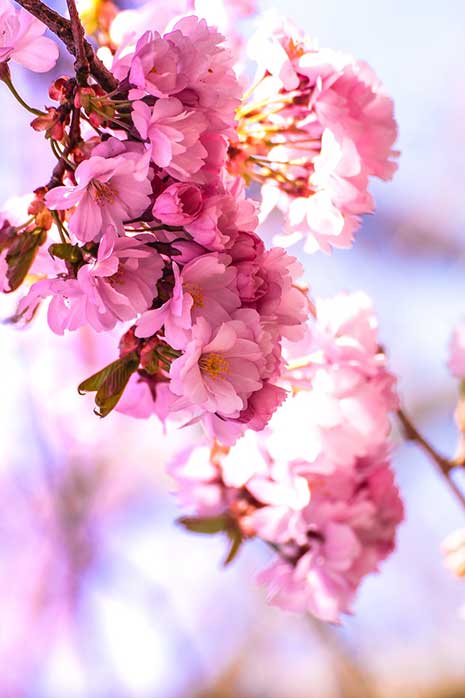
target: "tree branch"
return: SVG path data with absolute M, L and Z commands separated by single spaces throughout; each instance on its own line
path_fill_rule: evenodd
M 75 49 L 75 57 L 76 55 L 75 67 L 76 79 L 79 86 L 87 86 L 90 69 L 89 62 L 86 54 L 85 43 L 85 32 L 80 19 L 75 0 L 67 0 L 67 4 L 71 23 L 71 28 Z
M 18 4 L 46 25 L 56 36 L 62 40 L 71 54 L 78 58 L 71 22 L 63 17 L 40 0 L 16 0 Z M 106 91 L 111 92 L 118 87 L 118 82 L 112 74 L 104 65 L 96 55 L 90 43 L 83 38 L 82 42 L 84 48 L 86 61 L 88 62 L 90 72 L 95 79 Z
M 465 508 L 465 497 L 460 489 L 451 478 L 451 472 L 458 464 L 448 459 L 440 454 L 421 434 L 410 419 L 401 408 L 397 412 L 397 416 L 402 426 L 404 434 L 406 439 L 415 443 L 426 453 L 436 466 L 442 477 L 444 477 L 448 485 L 463 507 Z

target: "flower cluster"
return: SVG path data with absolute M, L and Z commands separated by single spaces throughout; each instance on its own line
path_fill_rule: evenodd
M 289 610 L 310 612 L 324 620 L 336 622 L 342 612 L 349 612 L 357 588 L 365 575 L 378 569 L 379 563 L 393 550 L 396 530 L 403 517 L 403 509 L 389 464 L 388 413 L 397 407 L 393 376 L 387 371 L 385 358 L 377 344 L 377 326 L 371 305 L 364 294 L 352 294 L 317 303 L 316 319 L 307 342 L 310 353 L 302 360 L 291 362 L 281 385 L 292 393 L 261 434 L 246 433 L 232 449 L 206 443 L 181 454 L 171 466 L 171 473 L 177 481 L 180 501 L 190 516 L 182 521 L 194 531 L 226 531 L 236 541 L 255 536 L 269 543 L 279 553 L 276 561 L 258 577 L 266 585 L 272 602 Z
M 127 86 L 127 99 L 121 99 L 110 109 L 110 102 L 90 88 L 75 88 L 75 103 L 99 119 L 108 132 L 97 138 L 81 139 L 64 184 L 47 188 L 42 204 L 55 215 L 55 225 L 65 242 L 54 242 L 49 252 L 57 258 L 58 272 L 35 281 L 18 306 L 18 316 L 29 321 L 44 298 L 52 297 L 48 309 L 49 326 L 58 333 L 88 325 L 97 331 L 112 331 L 119 323 L 134 322 L 121 343 L 121 355 L 114 371 L 125 368 L 125 383 L 134 374 L 120 409 L 131 412 L 131 391 L 144 392 L 147 413 L 179 414 L 184 421 L 202 421 L 206 429 L 228 444 L 247 428 L 261 429 L 286 395 L 275 383 L 282 373 L 281 340 L 301 338 L 310 308 L 305 293 L 296 286 L 303 268 L 281 248 L 267 250 L 255 232 L 258 222 L 253 202 L 246 200 L 241 182 L 225 173 L 227 138 L 234 129 L 234 111 L 238 103 L 239 87 L 231 66 L 231 55 L 222 45 L 222 36 L 203 21 L 189 16 L 179 21 L 170 33 L 145 32 L 130 53 L 114 61 L 116 73 Z M 125 386 L 119 384 L 103 399 L 96 395 L 101 415 L 118 402 Z M 136 415 L 142 414 L 138 399 Z
M 75 76 L 57 78 L 48 89 L 53 104 L 42 111 L 29 107 L 14 88 L 6 61 L 15 60 L 38 71 L 53 67 L 57 57 L 55 44 L 43 36 L 44 24 L 0 0 L 0 78 L 35 118 L 31 126 L 46 137 L 56 161 L 50 180 L 31 195 L 8 206 L 0 218 L 0 284 L 5 294 L 26 286 L 11 321 L 28 322 L 46 301 L 50 328 L 58 334 L 85 328 L 119 337 L 119 356 L 80 384 L 79 392 L 95 392 L 96 411 L 102 418 L 114 409 L 141 419 L 150 416 L 203 426 L 202 445 L 180 456 L 170 470 L 180 485 L 180 498 L 193 516 L 183 521 L 192 530 L 228 532 L 232 558 L 244 538 L 257 536 L 276 549 L 278 560 L 260 576 L 274 603 L 333 621 L 349 610 L 359 583 L 392 549 L 402 509 L 389 464 L 389 414 L 397 405 L 394 382 L 378 343 L 376 321 L 370 301 L 362 294 L 343 295 L 313 304 L 300 280 L 304 268 L 281 247 L 267 249 L 258 234 L 258 205 L 246 196 L 244 184 L 256 179 L 263 187 L 263 215 L 277 204 L 288 216 L 284 242 L 306 234 L 308 248 L 349 247 L 361 214 L 374 208 L 367 186 L 370 175 L 388 179 L 395 170 L 393 145 L 396 135 L 392 104 L 367 66 L 340 54 L 316 49 L 285 24 L 255 38 L 250 46 L 260 65 L 255 85 L 244 96 L 234 68 L 240 43 L 231 31 L 229 49 L 222 34 L 201 17 L 201 0 L 180 0 L 153 11 L 153 4 L 119 14 L 112 0 L 94 1 L 84 19 L 101 48 L 97 55 L 84 40 L 76 5 L 70 1 L 70 23 L 38 6 L 34 11 L 49 21 L 75 57 Z M 221 4 L 228 24 L 255 11 L 254 0 Z
M 307 40 L 289 23 L 277 22 L 273 19 L 265 25 L 251 41 L 250 52 L 259 65 L 254 86 L 238 112 L 238 141 L 230 147 L 230 170 L 262 184 L 263 218 L 276 206 L 285 214 L 286 231 L 277 237 L 289 244 L 304 237 L 306 251 L 322 250 L 328 253 L 333 247 L 346 248 L 352 245 L 354 233 L 360 224 L 360 215 L 374 211 L 374 201 L 368 190 L 369 176 L 391 179 L 396 169 L 393 147 L 397 134 L 392 101 L 384 92 L 380 83 L 369 66 L 347 55 L 327 49 L 321 49 Z

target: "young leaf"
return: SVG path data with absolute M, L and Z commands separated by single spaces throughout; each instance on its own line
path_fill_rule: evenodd
M 228 555 L 224 561 L 224 566 L 229 565 L 236 557 L 243 542 L 243 537 L 241 531 L 235 526 L 229 526 L 227 530 L 227 535 L 231 543 Z
M 226 530 L 228 525 L 228 518 L 224 515 L 220 515 L 215 517 L 206 517 L 202 518 L 190 517 L 182 517 L 177 520 L 177 522 L 189 531 L 204 534 L 215 534 Z
M 82 394 L 96 391 L 95 401 L 97 408 L 96 413 L 103 418 L 111 412 L 118 402 L 131 376 L 137 369 L 139 365 L 139 358 L 136 352 L 133 352 L 117 360 L 82 382 L 78 387 L 78 392 Z
M 36 256 L 38 249 L 45 241 L 47 237 L 46 231 L 40 229 L 37 229 L 19 234 L 9 248 L 6 258 L 8 266 L 7 276 L 10 292 L 16 290 L 23 282 Z

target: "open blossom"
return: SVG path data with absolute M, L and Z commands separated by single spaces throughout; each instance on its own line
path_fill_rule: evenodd
M 259 313 L 265 325 L 273 331 L 286 338 L 294 341 L 302 337 L 309 311 L 308 297 L 295 285 L 303 274 L 303 268 L 296 258 L 289 255 L 281 248 L 273 248 L 255 259 L 255 264 L 251 264 L 246 272 L 246 262 L 238 264 L 239 272 L 242 276 L 242 296 L 249 307 L 254 307 Z
M 95 148 L 90 158 L 82 162 L 76 169 L 74 176 L 77 183 L 56 187 L 47 193 L 45 199 L 47 206 L 53 210 L 66 210 L 75 207 L 69 221 L 69 229 L 79 241 L 86 242 L 98 241 L 110 225 L 119 234 L 124 234 L 123 222 L 133 219 L 143 213 L 150 204 L 151 185 L 148 175 L 148 155 L 136 149 L 126 149 L 124 144 L 113 138 L 111 143 L 105 143 Z
M 200 141 L 200 136 L 206 129 L 206 122 L 204 116 L 198 112 L 186 110 L 179 99 L 173 97 L 165 99 L 159 99 L 152 108 L 141 101 L 136 102 L 133 107 L 133 117 L 134 123 L 142 138 L 150 140 L 151 147 L 151 157 L 153 162 L 160 167 L 164 168 L 168 174 L 177 179 L 186 180 L 200 171 L 207 159 L 208 153 Z
M 265 21 L 264 26 L 251 41 L 251 53 L 259 64 L 256 85 L 248 100 L 238 111 L 238 139 L 230 149 L 230 170 L 260 182 L 263 188 L 262 220 L 276 206 L 284 213 L 286 225 L 285 235 L 278 236 L 279 244 L 290 244 L 303 237 L 306 241 L 306 251 L 312 252 L 319 249 L 329 253 L 333 247 L 350 248 L 362 214 L 373 211 L 374 203 L 368 189 L 370 175 L 389 180 L 396 170 L 394 144 L 397 134 L 392 101 L 384 92 L 378 79 L 367 65 L 349 56 L 325 49 L 319 49 L 299 34 L 289 23 L 279 22 L 270 24 Z
M 377 346 L 377 324 L 370 301 L 363 293 L 344 294 L 316 303 L 316 318 L 306 356 L 288 375 L 291 386 L 298 387 L 297 392 L 276 414 L 270 424 L 268 447 L 274 458 L 287 458 L 297 464 L 302 461 L 301 467 L 316 472 L 329 473 L 338 468 L 351 468 L 357 458 L 365 457 L 384 442 L 390 430 L 390 413 L 397 408 L 398 401 L 395 392 L 395 379 L 387 369 L 385 357 Z
M 31 314 L 41 299 L 52 296 L 48 312 L 48 318 L 51 329 L 62 335 L 65 329 L 72 330 L 87 324 L 97 331 L 107 331 L 113 329 L 117 323 L 132 320 L 149 307 L 156 293 L 157 282 L 161 276 L 164 263 L 161 257 L 145 244 L 145 240 L 125 237 L 116 238 L 111 230 L 101 239 L 97 259 L 80 267 L 75 278 L 59 278 L 39 281 L 31 287 L 29 294 L 20 302 L 19 311 Z
M 241 306 L 236 286 L 236 269 L 229 264 L 231 260 L 225 254 L 222 258 L 218 253 L 211 253 L 197 258 L 185 265 L 181 272 L 174 261 L 173 268 L 175 282 L 171 298 L 160 308 L 146 311 L 137 323 L 136 336 L 149 337 L 155 334 L 164 326 L 165 336 L 170 345 L 177 349 L 184 348 L 190 337 L 192 326 L 199 318 L 205 319 L 212 327 L 216 327 L 229 320 L 232 312 Z
M 394 550 L 396 529 L 403 519 L 403 507 L 388 463 L 377 455 L 366 472 L 366 462 L 345 478 L 339 474 L 309 481 L 311 501 L 301 512 L 292 532 L 297 531 L 297 537 L 289 539 L 283 549 L 283 555 L 259 575 L 259 581 L 267 587 L 269 600 L 280 607 L 297 612 L 309 612 L 325 621 L 338 622 L 342 613 L 350 613 L 356 592 L 365 575 L 378 571 L 379 564 Z M 259 510 L 257 516 L 264 513 Z
M 181 396 L 178 405 L 180 409 L 190 407 L 232 418 L 237 417 L 246 406 L 248 398 L 255 392 L 262 388 L 264 378 L 269 377 L 265 351 L 270 349 L 266 334 L 261 328 L 258 314 L 252 310 L 238 310 L 231 314 L 231 319 L 214 330 L 203 317 L 198 319 L 192 330 L 192 337 L 183 355 L 172 363 L 170 373 L 172 393 Z
M 193 108 L 207 115 L 209 131 L 225 132 L 229 131 L 234 120 L 234 111 L 240 101 L 240 88 L 232 67 L 233 56 L 224 46 L 224 38 L 215 28 L 208 26 L 205 20 L 192 15 L 180 19 L 173 27 L 172 31 L 161 36 L 158 32 L 147 32 L 139 39 L 131 60 L 129 79 L 134 88 L 130 94 L 131 98 L 139 98 L 145 94 L 161 97 L 177 96 L 186 108 Z
M 232 250 L 240 233 L 254 233 L 258 223 L 255 203 L 245 198 L 241 182 L 237 179 L 226 183 L 226 187 L 221 187 L 219 192 L 213 193 L 209 196 L 204 197 L 202 209 L 192 222 L 185 224 L 185 229 L 197 243 L 210 250 L 219 251 L 227 250 L 234 254 Z
M 0 63 L 5 61 L 12 60 L 35 72 L 46 72 L 55 66 L 59 55 L 58 47 L 53 40 L 43 36 L 46 30 L 46 26 L 22 8 L 15 8 L 9 0 L 0 0 Z
M 339 471 L 326 475 L 302 475 L 288 462 L 274 460 L 267 450 L 266 439 L 250 432 L 231 449 L 201 444 L 182 453 L 171 464 L 169 471 L 176 481 L 179 502 L 187 513 L 200 518 L 225 515 L 234 522 L 244 538 L 258 537 L 271 544 L 278 553 L 276 560 L 258 576 L 258 581 L 267 587 L 269 600 L 280 607 L 297 612 L 309 612 L 323 620 L 337 622 L 341 614 L 350 612 L 354 597 L 364 576 L 378 570 L 379 563 L 393 551 L 397 527 L 403 519 L 403 508 L 388 460 L 389 454 L 385 444 L 366 458 L 357 460 L 350 471 Z

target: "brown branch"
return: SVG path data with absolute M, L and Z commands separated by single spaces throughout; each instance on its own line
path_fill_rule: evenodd
M 77 83 L 81 86 L 87 86 L 90 67 L 86 53 L 85 42 L 85 32 L 80 19 L 75 0 L 67 0 L 67 4 L 71 23 L 71 28 L 75 49 L 76 60 L 75 63 L 75 70 Z
M 397 410 L 397 416 L 402 426 L 404 434 L 406 439 L 415 443 L 426 453 L 436 466 L 442 477 L 444 477 L 448 485 L 463 507 L 465 508 L 465 496 L 456 484 L 451 477 L 451 472 L 457 465 L 457 463 L 441 455 L 422 435 L 402 409 Z
M 71 54 L 78 58 L 71 22 L 63 17 L 40 0 L 16 0 L 17 3 L 46 25 L 56 36 L 62 40 Z M 90 72 L 95 79 L 106 91 L 111 92 L 115 90 L 118 86 L 118 82 L 112 74 L 104 65 L 96 55 L 90 43 L 83 38 L 83 45 L 85 52 L 85 56 L 89 66 Z

